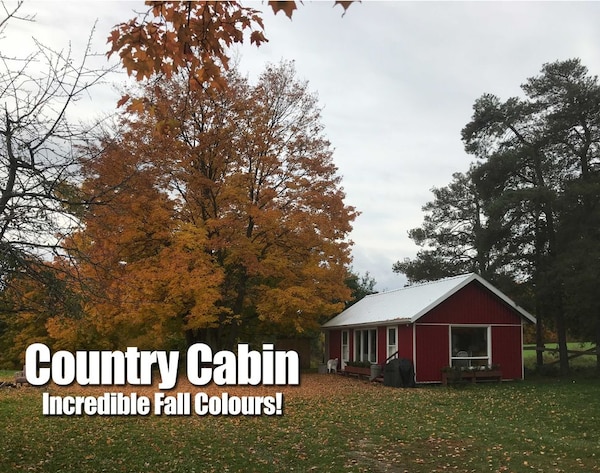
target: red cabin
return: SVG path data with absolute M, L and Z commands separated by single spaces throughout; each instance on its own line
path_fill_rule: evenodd
M 326 354 L 329 359 L 338 358 L 342 370 L 349 361 L 363 361 L 383 365 L 392 358 L 407 358 L 414 363 L 416 383 L 441 383 L 443 368 L 452 366 L 470 370 L 482 370 L 492 366 L 500 366 L 502 379 L 523 379 L 523 323 L 536 323 L 535 318 L 492 285 L 476 274 L 469 274 L 367 296 L 323 325 L 326 335 Z

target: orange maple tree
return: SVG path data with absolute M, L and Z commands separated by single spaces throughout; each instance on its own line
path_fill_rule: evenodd
M 161 74 L 169 79 L 175 71 L 187 70 L 191 85 L 224 86 L 225 82 L 222 72 L 229 69 L 229 58 L 227 48 L 236 43 L 243 43 L 248 36 L 250 43 L 259 46 L 267 40 L 264 34 L 264 25 L 260 11 L 243 5 L 238 1 L 146 1 L 149 9 L 145 14 L 115 26 L 108 38 L 110 44 L 109 57 L 114 53 L 118 53 L 121 61 L 128 74 L 133 76 L 138 80 L 146 79 L 155 74 Z M 297 7 L 297 1 L 268 1 L 275 14 L 282 10 L 290 19 Z M 346 10 L 353 1 L 335 1 L 334 4 L 339 4 Z M 121 102 L 126 102 L 129 97 L 125 96 Z
M 143 123 L 122 121 L 121 126 L 127 129 L 120 137 L 107 141 L 97 158 L 81 163 L 85 179 L 81 191 L 94 202 L 82 216 L 85 228 L 70 238 L 70 260 L 62 262 L 77 274 L 77 279 L 82 282 L 85 304 L 83 321 L 61 317 L 53 318 L 48 325 L 50 336 L 65 343 L 69 337 L 77 338 L 82 326 L 86 327 L 86 345 L 101 348 L 116 348 L 132 344 L 145 348 L 173 346 L 173 339 L 188 329 L 214 324 L 215 301 L 219 298 L 218 287 L 222 280 L 219 270 L 211 265 L 210 256 L 204 251 L 205 233 L 201 228 L 194 228 L 177 218 L 175 203 L 166 190 L 167 186 L 162 175 L 162 163 L 155 163 L 157 153 L 172 153 L 161 132 L 146 136 Z
M 146 85 L 142 97 L 154 105 L 135 114 L 123 113 L 122 136 L 103 151 L 99 158 L 82 164 L 87 177 L 83 190 L 104 200 L 84 216 L 85 230 L 72 240 L 81 255 L 79 269 L 96 284 L 101 297 L 89 305 L 88 316 L 104 339 L 139 344 L 164 342 L 185 334 L 185 342 L 203 341 L 217 347 L 231 347 L 239 338 L 250 341 L 276 334 L 292 334 L 315 329 L 324 318 L 342 309 L 351 294 L 345 283 L 350 256 L 350 243 L 347 238 L 357 212 L 346 204 L 329 142 L 325 139 L 316 97 L 309 92 L 307 83 L 298 80 L 291 62 L 268 67 L 254 86 L 231 70 L 225 88 L 189 91 L 185 76 L 174 75 L 171 80 Z
M 48 319 L 57 314 L 56 300 L 49 295 L 49 291 L 44 282 L 27 276 L 29 275 L 14 273 L 16 274 L 4 275 L 5 285 L 0 296 L 0 364 L 5 367 L 12 367 L 22 369 L 24 358 L 24 353 L 29 344 L 36 342 L 51 343 L 46 327 Z

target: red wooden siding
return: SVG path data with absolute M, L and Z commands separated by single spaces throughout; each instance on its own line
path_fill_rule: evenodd
M 418 320 L 422 323 L 478 324 L 521 324 L 520 316 L 513 309 L 484 287 L 476 282 L 472 282 L 448 298 Z
M 388 328 L 397 328 L 396 342 L 397 340 L 398 357 L 401 358 L 413 359 L 413 332 L 412 325 L 405 324 L 398 326 L 382 326 L 378 327 L 377 342 L 377 363 L 384 365 L 388 356 L 387 351 L 388 345 L 387 346 Z
M 399 325 L 397 334 L 398 348 L 398 358 L 405 358 L 409 359 L 414 362 L 413 357 L 413 325 Z
M 341 360 L 341 330 L 329 330 L 328 351 L 328 359 L 336 359 Z M 342 361 L 338 365 L 339 367 Z
M 492 326 L 492 363 L 500 365 L 503 379 L 522 379 L 522 332 L 520 326 Z
M 416 336 L 416 358 L 415 369 L 417 382 L 441 382 L 441 369 L 449 364 L 449 329 L 447 325 L 427 325 L 415 324 Z

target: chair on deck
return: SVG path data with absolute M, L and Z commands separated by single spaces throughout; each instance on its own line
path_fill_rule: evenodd
M 23 367 L 23 370 L 15 373 L 15 385 L 18 387 L 24 384 L 28 383 L 26 376 L 25 367 Z

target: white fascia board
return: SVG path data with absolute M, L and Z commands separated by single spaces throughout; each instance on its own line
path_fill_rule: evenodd
M 399 318 L 390 320 L 358 323 L 343 325 L 328 326 L 325 324 L 321 326 L 321 330 L 334 330 L 341 329 L 345 330 L 353 328 L 362 328 L 371 327 L 369 328 L 384 326 L 394 326 L 404 324 L 412 324 L 412 320 L 408 318 Z
M 453 287 L 448 291 L 442 295 L 436 300 L 420 311 L 411 318 L 411 322 L 414 323 L 420 318 L 424 315 L 429 312 L 435 307 L 440 304 L 454 294 L 464 287 L 472 281 L 478 276 L 476 274 L 472 274 L 467 278 L 466 278 L 461 282 Z M 456 279 L 460 278 L 459 275 Z

